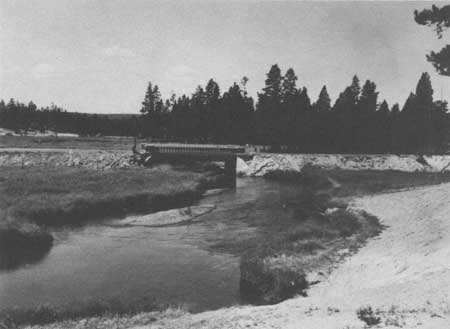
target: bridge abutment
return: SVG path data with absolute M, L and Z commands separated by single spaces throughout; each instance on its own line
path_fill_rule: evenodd
M 245 152 L 244 148 L 239 146 L 225 145 L 192 144 L 182 144 L 166 143 L 162 144 L 156 143 L 144 143 L 140 146 L 146 151 L 143 155 L 148 157 L 149 161 L 154 162 L 166 158 L 188 158 L 211 161 L 223 161 L 225 164 L 224 168 L 225 174 L 225 183 L 227 187 L 236 187 L 237 159 L 237 155 Z
M 236 187 L 236 176 L 237 168 L 236 170 L 237 160 L 237 156 L 233 156 L 225 160 L 225 164 L 224 168 L 225 174 L 227 181 L 227 185 L 230 187 Z

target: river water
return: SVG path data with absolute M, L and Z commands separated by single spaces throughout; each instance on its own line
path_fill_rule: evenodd
M 197 218 L 193 224 L 166 227 L 112 226 L 110 221 L 86 225 L 81 227 L 59 228 L 52 232 L 55 238 L 53 248 L 40 261 L 17 268 L 0 272 L 0 309 L 16 307 L 31 308 L 44 304 L 72 307 L 93 301 L 119 302 L 125 305 L 138 305 L 156 303 L 160 305 L 185 305 L 193 312 L 222 307 L 240 303 L 239 288 L 239 254 L 229 252 L 228 248 L 218 249 L 216 245 L 232 245 L 234 241 L 255 237 L 264 229 L 258 223 L 269 218 L 280 225 L 293 219 L 294 214 L 287 205 L 297 197 L 298 187 L 260 179 L 238 179 L 236 190 L 228 189 L 215 194 L 207 195 L 197 204 L 202 205 L 216 205 L 214 210 Z

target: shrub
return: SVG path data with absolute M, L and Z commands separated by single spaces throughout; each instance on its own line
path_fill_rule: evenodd
M 240 268 L 241 273 L 240 280 L 240 290 L 242 298 L 246 301 L 257 304 L 274 304 L 304 292 L 308 285 L 304 273 L 288 268 L 268 268 L 264 263 L 264 257 L 254 254 L 247 254 L 241 257 Z
M 381 322 L 381 318 L 377 316 L 376 315 L 372 309 L 371 306 L 367 306 L 361 308 L 357 310 L 357 315 L 359 319 L 363 321 L 369 326 L 377 325 Z
M 341 236 L 346 237 L 350 236 L 355 233 L 361 228 L 361 224 L 356 214 L 342 209 L 340 209 L 328 215 L 327 216 L 328 223 L 327 227 L 331 229 L 337 230 Z

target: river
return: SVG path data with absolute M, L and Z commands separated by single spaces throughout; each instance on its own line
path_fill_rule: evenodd
M 231 252 L 234 241 L 258 237 L 268 226 L 259 224 L 270 219 L 273 223 L 271 230 L 296 216 L 289 205 L 301 189 L 290 184 L 284 184 L 259 178 L 238 178 L 237 189 L 227 189 L 217 193 L 204 196 L 198 205 L 215 205 L 214 210 L 199 217 L 191 224 L 163 227 L 127 226 L 114 226 L 112 220 L 75 227 L 58 228 L 51 231 L 55 239 L 53 247 L 41 260 L 21 267 L 0 272 L 0 308 L 32 308 L 44 304 L 75 307 L 94 301 L 116 302 L 126 305 L 183 305 L 194 312 L 218 308 L 240 303 L 239 288 L 239 252 Z

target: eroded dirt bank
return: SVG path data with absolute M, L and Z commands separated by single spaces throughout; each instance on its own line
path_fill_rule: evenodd
M 249 157 L 246 161 L 238 159 L 238 173 L 247 176 L 263 176 L 268 173 L 275 171 L 300 171 L 306 166 L 315 166 L 319 168 L 326 169 L 363 170 L 395 170 L 409 172 L 421 171 L 432 172 L 437 172 L 450 170 L 450 155 L 416 156 L 418 155 L 362 155 L 352 154 L 348 155 L 336 154 L 281 154 L 259 153 Z
M 258 153 L 245 156 L 245 161 L 238 157 L 237 173 L 246 176 L 261 176 L 274 171 L 300 171 L 306 166 L 311 165 L 324 169 L 365 170 L 395 170 L 408 172 L 421 171 L 431 172 L 450 171 L 450 155 L 419 156 L 415 155 L 368 155 L 316 154 L 282 154 Z M 132 151 L 118 150 L 69 149 L 0 148 L 0 166 L 62 166 L 86 168 L 103 170 L 108 169 L 129 167 L 135 165 Z
M 35 149 L 5 148 L 0 150 L 0 167 L 5 166 L 20 166 L 24 167 L 37 166 L 44 166 L 59 167 L 63 166 L 70 167 L 74 167 L 100 170 L 120 168 L 127 168 L 135 165 L 133 162 L 133 155 L 131 151 L 115 150 L 94 150 L 72 149 Z

